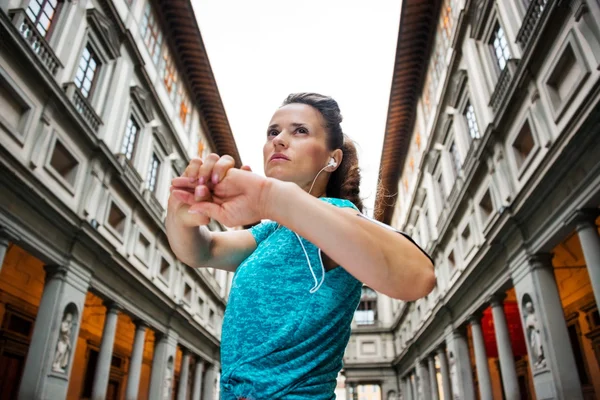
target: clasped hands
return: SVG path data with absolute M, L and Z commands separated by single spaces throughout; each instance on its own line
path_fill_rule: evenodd
M 215 154 L 211 154 L 204 160 L 197 158 L 192 160 L 186 168 L 181 177 L 175 178 L 171 182 L 168 210 L 168 214 L 173 214 L 183 224 L 191 227 L 209 224 L 211 217 L 226 226 L 233 227 L 258 222 L 266 217 L 269 193 L 274 180 L 253 173 L 247 165 L 237 170 L 233 157 L 227 155 L 220 157 Z

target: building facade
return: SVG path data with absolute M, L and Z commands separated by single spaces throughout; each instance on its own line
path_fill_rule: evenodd
M 383 189 L 375 205 L 380 219 L 409 234 L 435 259 L 437 286 L 428 297 L 407 303 L 386 298 L 365 288 L 345 360 L 345 384 L 349 398 L 358 398 L 356 387 L 367 384 L 379 384 L 384 399 L 595 399 L 600 397 L 600 235 L 600 2 L 593 0 L 562 1 L 558 0 L 448 0 L 425 2 L 405 0 L 403 6 L 381 167 Z
M 180 175 L 191 158 L 213 152 L 232 155 L 239 167 L 241 163 L 189 0 L 0 0 L 0 397 L 4 399 L 218 399 L 220 329 L 231 278 L 226 272 L 207 269 L 195 270 L 177 260 L 169 247 L 164 222 L 171 178 Z M 211 230 L 224 229 L 213 222 Z

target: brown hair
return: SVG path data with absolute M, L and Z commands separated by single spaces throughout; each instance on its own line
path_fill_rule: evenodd
M 309 105 L 318 110 L 325 120 L 325 127 L 328 134 L 328 144 L 329 150 L 341 149 L 343 153 L 342 162 L 338 167 L 331 175 L 326 190 L 326 194 L 330 197 L 346 199 L 353 203 L 362 213 L 363 205 L 360 195 L 360 170 L 358 164 L 357 150 L 354 144 L 348 136 L 343 133 L 341 128 L 342 116 L 338 104 L 333 98 L 315 93 L 295 93 L 288 96 L 284 101 L 282 105 L 297 103 Z

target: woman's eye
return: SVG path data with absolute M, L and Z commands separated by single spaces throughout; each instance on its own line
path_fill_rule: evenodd
M 274 130 L 270 130 L 267 132 L 267 136 L 271 137 L 272 136 L 276 136 L 280 133 L 278 131 Z
M 307 134 L 309 133 L 307 129 L 305 128 L 301 128 L 303 127 L 299 128 L 298 127 L 297 132 L 303 134 Z

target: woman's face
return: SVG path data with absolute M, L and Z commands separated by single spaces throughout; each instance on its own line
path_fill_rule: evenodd
M 293 182 L 304 188 L 309 187 L 321 169 L 327 165 L 331 153 L 327 146 L 327 133 L 325 127 L 325 122 L 319 111 L 309 105 L 292 103 L 279 108 L 272 117 L 267 130 L 267 140 L 263 149 L 265 176 L 285 181 Z

